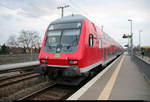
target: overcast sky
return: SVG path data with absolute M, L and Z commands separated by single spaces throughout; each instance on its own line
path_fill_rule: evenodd
M 61 10 L 57 10 L 57 6 L 68 5 L 69 3 L 70 7 L 65 9 L 64 15 L 76 14 L 80 14 L 83 15 L 95 23 L 98 27 L 104 26 L 104 31 L 117 41 L 122 45 L 126 44 L 127 40 L 121 38 L 124 33 L 129 35 L 130 31 L 130 23 L 127 19 L 132 19 L 133 23 L 133 38 L 134 45 L 138 45 L 139 43 L 139 30 L 142 30 L 141 35 L 141 45 L 150 45 L 150 8 L 149 3 L 150 5 L 150 0 L 0 0 L 0 44 L 1 44 L 7 41 L 8 37 L 11 35 L 17 35 L 17 37 L 22 29 L 29 30 L 35 30 L 39 32 L 40 33 L 40 37 L 43 38 L 44 33 L 46 29 L 50 22 L 56 19 L 61 17 Z

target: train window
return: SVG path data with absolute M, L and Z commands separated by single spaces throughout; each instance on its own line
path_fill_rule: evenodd
M 99 47 L 101 50 L 102 47 L 102 43 L 100 38 L 99 40 Z
M 46 41 L 46 46 L 51 46 L 49 47 L 56 46 L 57 46 L 60 39 L 61 31 L 59 30 L 55 31 L 48 31 Z
M 71 30 L 64 30 L 63 33 L 61 41 L 62 46 L 66 47 L 68 46 L 72 47 L 70 46 L 74 47 L 78 45 L 80 33 L 80 29 L 73 29 Z
M 93 46 L 93 35 L 91 33 L 89 36 L 89 46 Z
M 48 30 L 52 30 L 65 29 L 74 29 L 81 28 L 81 23 L 64 23 L 62 24 L 53 24 L 49 26 Z

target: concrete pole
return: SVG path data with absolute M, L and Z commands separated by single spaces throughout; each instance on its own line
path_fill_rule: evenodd
M 64 8 L 63 6 L 62 8 L 61 11 L 62 9 L 62 14 L 61 18 L 63 18 Z
M 132 26 L 132 20 L 128 19 L 130 20 L 127 20 L 131 22 L 131 50 L 130 48 L 131 52 L 131 57 L 133 54 L 133 39 Z
M 104 26 L 103 25 L 101 26 L 102 34 L 104 37 L 105 40 L 105 35 L 103 31 Z
M 103 27 L 105 26 L 101 26 L 101 29 L 103 33 Z
M 141 38 L 140 34 L 142 31 L 141 29 L 139 32 L 139 49 L 141 46 Z
M 57 9 L 61 9 L 61 18 L 63 18 L 64 14 L 64 8 L 66 8 L 70 6 L 68 5 L 64 5 L 66 6 L 61 6 L 57 7 Z

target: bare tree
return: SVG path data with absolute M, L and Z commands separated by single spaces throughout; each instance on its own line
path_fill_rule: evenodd
M 38 32 L 34 31 L 24 30 L 22 30 L 19 37 L 18 36 L 18 41 L 20 45 L 21 46 L 28 50 L 28 52 L 32 49 L 30 48 L 37 47 L 38 46 L 40 42 L 40 38 Z
M 18 47 L 19 45 L 18 41 L 17 40 L 16 35 L 10 35 L 7 41 L 7 45 L 12 46 Z

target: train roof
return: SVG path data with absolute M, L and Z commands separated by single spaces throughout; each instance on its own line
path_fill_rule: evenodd
M 71 22 L 83 22 L 84 19 L 89 19 L 87 18 L 86 17 L 79 14 L 71 14 L 73 15 L 65 16 L 62 18 L 57 19 L 50 23 L 52 24 L 65 23 L 63 22 L 67 23 L 68 21 L 68 23 Z M 103 36 L 105 36 L 104 39 L 110 41 L 114 44 L 119 46 L 121 45 L 109 36 L 109 35 L 104 32 L 103 31 Z M 90 19 L 89 21 L 91 22 Z
M 50 24 L 56 24 L 66 22 L 82 22 L 86 17 L 83 16 L 79 14 L 71 14 L 73 15 L 66 16 L 62 18 L 57 19 Z
M 109 41 L 113 44 L 120 46 L 121 46 L 118 42 L 114 40 L 111 36 L 104 32 L 103 33 L 104 39 Z

